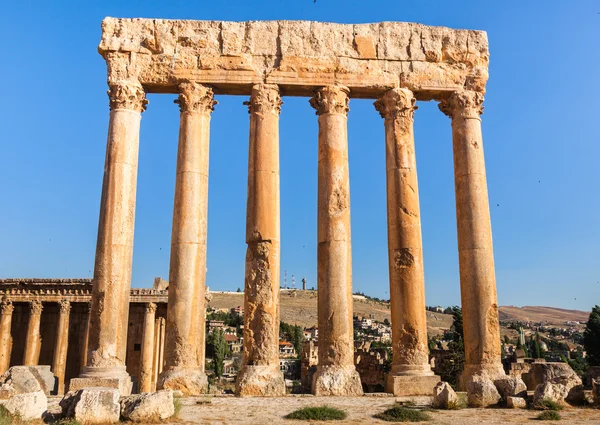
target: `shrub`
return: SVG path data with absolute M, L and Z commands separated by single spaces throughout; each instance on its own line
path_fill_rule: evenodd
M 11 425 L 13 421 L 12 415 L 9 412 L 4 406 L 0 405 L 0 425 Z
M 558 421 L 562 419 L 558 412 L 550 410 L 548 410 L 543 412 L 535 418 L 538 420 L 554 421 Z
M 561 410 L 564 408 L 561 404 L 550 399 L 544 399 L 541 401 L 536 403 L 533 407 L 538 410 L 557 411 Z
M 54 423 L 54 425 L 81 425 L 78 421 L 72 418 L 63 418 Z
M 316 407 L 309 407 L 297 410 L 289 414 L 284 418 L 288 419 L 311 420 L 341 420 L 345 419 L 347 415 L 344 411 L 326 406 L 320 406 Z
M 423 422 L 431 420 L 431 417 L 427 414 L 419 410 L 411 409 L 398 405 L 397 405 L 374 416 L 377 418 L 385 421 L 392 422 Z
M 179 416 L 179 414 L 182 408 L 182 403 L 180 397 L 174 397 L 173 399 L 174 411 L 174 415 L 175 417 Z

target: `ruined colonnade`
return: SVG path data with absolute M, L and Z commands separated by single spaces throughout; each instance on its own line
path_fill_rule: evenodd
M 246 235 L 244 358 L 236 389 L 239 395 L 282 395 L 285 390 L 277 362 L 280 256 L 279 121 L 282 95 L 308 97 L 318 116 L 318 250 L 319 363 L 312 386 L 316 395 L 362 394 L 359 377 L 353 365 L 352 282 L 347 120 L 350 97 L 377 99 L 374 105 L 384 119 L 385 130 L 389 268 L 392 315 L 393 364 L 386 388 L 397 395 L 429 394 L 437 379 L 428 366 L 421 229 L 413 129 L 415 100 L 435 100 L 452 121 L 460 274 L 466 354 L 465 382 L 476 375 L 491 380 L 504 375 L 500 361 L 499 331 L 489 209 L 480 122 L 489 55 L 484 32 L 392 22 L 350 25 L 295 21 L 241 22 L 183 21 L 105 18 L 99 51 L 107 61 L 110 107 L 110 116 L 89 330 L 87 364 L 79 378 L 71 381 L 71 388 L 100 385 L 119 388 L 123 395 L 131 390 L 131 381 L 125 370 L 125 350 L 133 242 L 140 120 L 147 103 L 145 92 L 176 93 L 181 112 L 171 248 L 170 278 L 163 360 L 157 359 L 161 373 L 157 387 L 179 389 L 185 394 L 198 394 L 205 390 L 204 355 L 204 325 L 210 116 L 215 104 L 213 93 L 249 96 L 250 127 Z M 151 360 L 143 357 L 142 387 L 147 389 Z M 149 305 L 145 320 L 148 337 L 152 334 L 152 309 Z M 153 359 L 152 374 L 158 373 Z

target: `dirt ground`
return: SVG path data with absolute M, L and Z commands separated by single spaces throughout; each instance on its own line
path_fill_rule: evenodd
M 348 415 L 347 420 L 328 422 L 309 422 L 313 424 L 384 424 L 389 423 L 373 418 L 374 415 L 392 406 L 396 399 L 392 397 L 377 397 L 373 396 L 355 397 L 334 397 L 292 396 L 276 398 L 242 398 L 226 397 L 193 397 L 181 399 L 183 406 L 176 422 L 169 422 L 169 425 L 185 424 L 218 425 L 232 424 L 241 425 L 272 425 L 276 424 L 297 425 L 310 423 L 305 421 L 288 420 L 283 417 L 291 412 L 304 407 L 326 405 L 344 410 Z M 534 421 L 540 411 L 528 410 L 490 408 L 488 409 L 467 409 L 451 411 L 435 411 L 428 412 L 433 419 L 426 424 L 455 425 L 495 424 L 499 425 L 518 424 L 550 424 L 554 423 L 571 424 L 600 424 L 600 410 L 588 408 L 569 408 L 559 412 L 563 419 L 559 422 Z

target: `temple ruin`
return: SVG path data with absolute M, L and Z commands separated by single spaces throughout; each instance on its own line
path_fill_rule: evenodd
M 464 318 L 466 362 L 463 380 L 482 379 L 493 380 L 504 375 L 501 360 L 492 239 L 480 117 L 488 74 L 489 51 L 485 32 L 393 22 L 354 25 L 296 21 L 230 22 L 105 18 L 99 50 L 107 62 L 110 115 L 93 285 L 66 282 L 58 293 L 32 296 L 5 291 L 0 332 L 0 370 L 6 370 L 13 304 L 21 327 L 29 310 L 24 362 L 34 364 L 41 358 L 50 360 L 38 345 L 41 302 L 51 302 L 61 330 L 68 328 L 69 314 L 86 314 L 90 297 L 89 326 L 77 332 L 86 348 L 78 365 L 65 365 L 64 334 L 58 333 L 53 364 L 60 380 L 70 376 L 70 389 L 95 386 L 118 388 L 123 395 L 131 392 L 127 337 L 131 323 L 142 324 L 140 389 L 169 388 L 196 395 L 207 389 L 204 369 L 205 289 L 210 117 L 219 110 L 213 95 L 248 95 L 249 129 L 248 197 L 247 202 L 244 352 L 243 368 L 237 382 L 237 394 L 244 396 L 273 396 L 286 394 L 278 359 L 280 252 L 279 117 L 284 96 L 307 96 L 318 117 L 318 282 L 319 338 L 318 365 L 311 386 L 315 395 L 359 395 L 363 390 L 354 364 L 352 322 L 352 281 L 347 122 L 350 98 L 372 98 L 385 126 L 386 169 L 388 221 L 388 235 L 393 353 L 393 365 L 385 389 L 396 395 L 429 395 L 439 379 L 430 369 L 428 357 L 421 230 L 413 125 L 417 100 L 439 102 L 440 110 L 451 119 L 454 160 L 461 293 Z M 130 295 L 140 120 L 147 106 L 146 93 L 177 94 L 181 113 L 172 234 L 168 296 L 162 291 L 135 303 L 135 293 Z M 165 358 L 155 359 L 156 338 L 148 335 L 159 335 Z

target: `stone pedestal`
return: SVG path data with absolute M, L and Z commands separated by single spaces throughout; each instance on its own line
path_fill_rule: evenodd
M 310 102 L 317 112 L 319 128 L 318 145 L 318 319 L 319 337 L 318 366 L 313 378 L 312 393 L 319 396 L 334 395 L 359 395 L 363 393 L 359 375 L 354 366 L 353 328 L 352 315 L 353 304 L 352 295 L 351 243 L 350 222 L 350 195 L 348 161 L 347 124 L 347 116 L 349 100 L 347 87 L 329 86 L 318 90 Z
M 457 216 L 459 259 L 464 335 L 465 357 L 465 367 L 461 381 L 465 387 L 476 375 L 493 381 L 505 375 L 501 362 L 500 341 L 496 287 L 489 205 L 484 158 L 480 115 L 483 111 L 483 94 L 470 91 L 458 91 L 440 103 L 440 110 L 452 118 L 452 126 Z
M 138 81 L 122 81 L 114 83 L 109 83 L 110 113 L 109 127 L 100 213 L 93 284 L 87 364 L 79 379 L 71 380 L 71 390 L 85 386 L 108 386 L 103 384 L 105 379 L 116 380 L 120 384 L 107 385 L 122 390 L 121 395 L 129 395 L 131 381 L 125 370 L 125 363 L 132 261 L 138 158 L 139 136 L 141 115 L 147 103 L 143 89 Z M 81 381 L 87 382 L 84 386 Z
M 208 176 L 209 152 L 210 115 L 216 103 L 211 89 L 196 83 L 181 83 L 178 101 L 181 112 L 172 234 L 167 321 L 167 328 L 165 348 L 165 368 L 159 379 L 158 389 L 180 390 L 186 395 L 196 395 L 206 392 L 207 380 L 204 370 L 204 363 L 199 362 L 198 352 L 205 349 L 198 345 L 204 338 L 207 221 L 208 205 Z
M 43 306 L 41 301 L 33 300 L 35 301 L 30 302 L 29 315 L 26 338 L 24 357 L 23 364 L 27 366 L 33 366 L 38 364 L 41 345 L 41 338 L 40 329 L 41 317 Z
M 14 309 L 13 304 L 9 301 L 2 301 L 0 304 L 0 375 L 9 369 L 12 347 L 12 338 L 11 334 L 12 316 Z
M 406 89 L 394 89 L 385 93 L 381 99 L 375 102 L 375 106 L 385 120 L 386 146 L 386 173 L 387 195 L 388 241 L 393 358 L 392 367 L 386 383 L 386 391 L 398 396 L 423 395 L 431 396 L 433 388 L 439 380 L 431 371 L 428 359 L 428 347 L 420 212 L 413 125 L 413 118 L 416 100 L 412 92 Z
M 72 392 L 85 388 L 92 387 L 100 387 L 117 389 L 122 396 L 131 394 L 132 386 L 132 381 L 124 366 L 113 366 L 108 368 L 94 367 L 86 366 L 85 371 L 77 378 L 71 379 L 69 387 L 69 391 Z
M 139 393 L 152 392 L 152 377 L 154 354 L 154 336 L 155 314 L 157 307 L 155 303 L 148 303 L 145 310 L 141 352 L 139 385 Z
M 54 353 L 52 370 L 57 379 L 57 385 L 56 389 L 58 395 L 62 395 L 65 391 L 64 385 L 66 364 L 68 347 L 69 331 L 69 318 L 71 309 L 71 305 L 69 301 L 64 300 L 60 302 L 60 310 L 58 324 L 56 331 L 55 353 Z
M 285 396 L 285 385 L 283 375 L 279 368 L 279 298 L 280 276 L 280 198 L 279 175 L 279 115 L 282 102 L 277 85 L 254 85 L 249 103 L 250 125 L 246 236 L 247 246 L 245 274 L 244 329 L 244 352 L 243 365 L 237 379 L 236 391 L 239 396 Z

